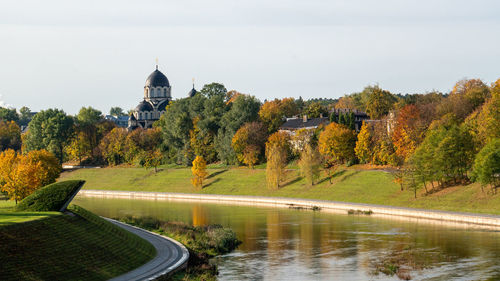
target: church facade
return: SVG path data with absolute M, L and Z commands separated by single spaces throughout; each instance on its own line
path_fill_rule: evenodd
M 158 70 L 158 64 L 156 70 L 149 75 L 144 86 L 144 98 L 129 116 L 127 130 L 133 130 L 137 128 L 152 128 L 152 124 L 156 121 L 160 119 L 161 115 L 165 112 L 167 106 L 172 100 L 170 83 L 168 79 L 162 72 Z M 193 84 L 193 89 L 188 94 L 188 96 L 193 96 L 196 92 Z

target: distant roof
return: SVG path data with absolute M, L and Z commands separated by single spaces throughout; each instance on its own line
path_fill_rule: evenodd
M 165 100 L 165 101 L 161 103 L 158 107 L 158 111 L 165 111 L 167 106 L 168 106 L 169 102 L 169 100 Z
M 285 130 L 295 130 L 305 128 L 310 128 L 314 127 L 315 128 L 319 126 L 320 124 L 324 124 L 329 123 L 329 118 L 325 117 L 320 117 L 322 118 L 311 118 L 304 122 L 303 118 L 289 118 L 280 128 L 280 129 Z
M 144 100 L 134 109 L 137 111 L 153 111 L 153 106 L 148 102 Z
M 192 97 L 196 95 L 198 92 L 195 90 L 194 85 L 193 87 L 188 93 L 188 97 Z

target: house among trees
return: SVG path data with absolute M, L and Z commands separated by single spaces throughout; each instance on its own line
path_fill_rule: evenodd
M 364 112 L 358 110 L 342 109 L 333 109 L 329 111 L 330 117 L 323 117 L 322 114 L 317 118 L 308 118 L 306 114 L 301 118 L 297 117 L 287 118 L 285 123 L 281 126 L 280 126 L 279 130 L 289 133 L 290 135 L 294 135 L 294 131 L 302 129 L 315 129 L 322 125 L 327 125 L 331 122 L 335 122 L 346 126 L 358 132 L 361 128 L 362 122 L 369 119 L 369 116 Z

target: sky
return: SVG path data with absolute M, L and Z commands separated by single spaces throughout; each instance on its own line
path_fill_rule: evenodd
M 186 97 L 194 77 L 197 90 L 209 82 L 223 83 L 227 89 L 253 95 L 261 100 L 286 97 L 333 98 L 360 91 L 366 86 L 375 84 L 394 93 L 422 93 L 435 90 L 448 93 L 459 79 L 477 77 L 490 84 L 500 77 L 500 1 L 488 0 L 380 0 L 376 1 L 264 0 L 217 0 L 144 0 L 140 1 L 104 0 L 69 1 L 65 0 L 1 0 L 0 5 L 0 106 L 20 107 L 27 106 L 34 111 L 57 107 L 73 115 L 83 106 L 92 106 L 107 114 L 111 106 L 119 106 L 126 110 L 133 108 L 142 100 L 145 80 L 155 68 L 155 58 L 159 59 L 159 68 L 169 79 L 174 99 Z

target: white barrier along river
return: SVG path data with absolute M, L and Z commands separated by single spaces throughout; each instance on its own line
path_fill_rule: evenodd
M 394 216 L 452 222 L 462 224 L 468 224 L 500 228 L 500 216 L 494 215 L 479 214 L 420 209 L 358 203 L 352 203 L 333 201 L 306 199 L 275 197 L 248 196 L 226 195 L 204 194 L 171 193 L 161 192 L 114 191 L 101 190 L 80 190 L 79 195 L 85 197 L 96 197 L 119 198 L 137 199 L 168 200 L 211 201 L 226 203 L 242 203 L 242 205 L 258 205 L 288 207 L 300 207 L 309 208 L 318 207 L 324 210 L 339 211 L 345 214 L 350 210 L 359 210 L 363 212 L 371 211 L 376 216 Z

